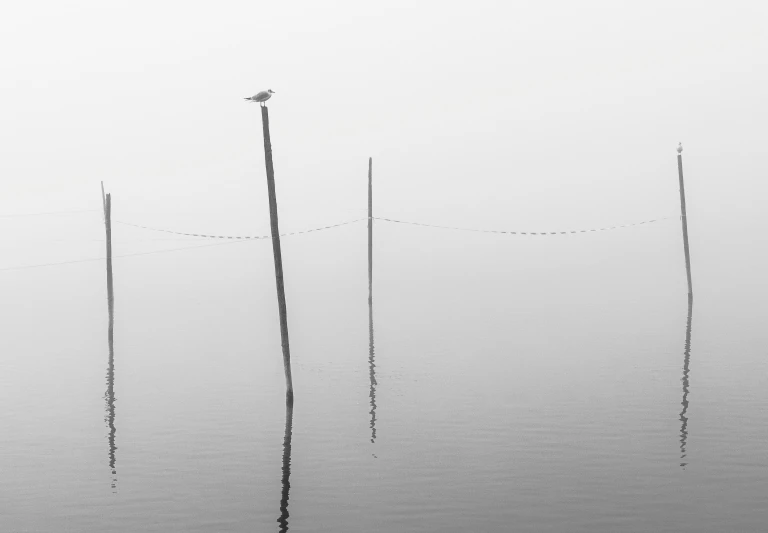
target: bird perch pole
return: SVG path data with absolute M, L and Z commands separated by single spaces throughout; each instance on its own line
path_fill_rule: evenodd
M 288 403 L 293 404 L 293 390 L 290 360 L 290 355 L 285 294 L 278 220 L 271 142 L 269 128 L 268 108 L 262 104 L 261 108 L 263 128 L 265 159 L 270 211 L 270 218 L 277 291 L 281 337 L 286 383 L 286 399 Z
M 679 180 L 679 186 L 681 206 L 681 215 L 684 250 L 685 257 L 687 278 L 689 299 L 692 299 L 693 294 L 692 289 L 691 269 L 689 247 L 686 210 L 686 204 L 683 175 L 682 151 L 683 149 L 680 142 L 677 149 L 678 154 L 677 157 Z

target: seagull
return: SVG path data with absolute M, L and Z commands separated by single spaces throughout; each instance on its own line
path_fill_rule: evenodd
M 253 102 L 260 102 L 263 108 L 265 102 L 270 99 L 273 93 L 275 92 L 270 89 L 266 91 L 262 91 L 251 97 L 246 98 L 244 99 Z
M 680 154 L 681 154 L 683 150 L 682 143 L 679 143 L 677 148 L 677 152 Z

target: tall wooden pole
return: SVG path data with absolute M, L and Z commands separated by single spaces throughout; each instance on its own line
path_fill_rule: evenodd
M 268 107 L 261 105 L 263 129 L 265 160 L 269 200 L 270 218 L 278 302 L 281 337 L 287 393 L 287 401 L 293 402 L 293 390 L 290 360 L 290 354 L 285 295 L 280 240 L 278 222 L 278 216 L 275 187 L 269 124 Z
M 683 175 L 682 150 L 683 150 L 681 143 L 677 147 L 678 156 L 677 156 L 679 180 L 679 185 L 681 208 L 681 212 L 682 228 L 687 277 L 689 298 L 693 295 L 692 287 L 691 268 L 687 225 L 686 206 L 685 193 Z

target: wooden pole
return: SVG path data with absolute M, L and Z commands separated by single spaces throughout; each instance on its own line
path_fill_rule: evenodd
M 283 357 L 287 391 L 287 400 L 293 403 L 293 390 L 291 370 L 287 317 L 280 240 L 278 222 L 278 215 L 275 188 L 271 141 L 270 136 L 268 110 L 266 106 L 261 106 L 263 129 L 265 160 L 269 200 L 271 230 L 279 312 L 279 316 Z
M 369 305 L 372 299 L 372 243 L 373 221 L 372 185 L 372 158 L 369 158 L 368 179 L 368 265 L 369 287 Z
M 370 413 L 371 442 L 374 443 L 376 436 L 376 388 L 377 384 L 375 372 L 374 334 L 372 302 L 372 265 L 373 259 L 372 248 L 373 240 L 372 233 L 373 225 L 372 192 L 372 158 L 369 158 L 368 183 L 368 266 L 369 288 L 369 296 L 368 300 L 369 306 L 369 376 L 370 384 L 369 395 L 371 408 Z
M 114 309 L 113 277 L 112 266 L 112 250 L 111 227 L 111 194 L 106 194 L 104 205 L 105 209 L 104 211 L 106 235 L 106 256 L 107 278 L 108 308 L 110 317 L 112 317 Z
M 686 205 L 683 174 L 682 151 L 683 149 L 680 143 L 677 149 L 678 154 L 677 158 L 679 179 L 679 185 L 681 208 L 681 214 L 683 238 L 688 288 L 688 294 L 692 297 L 693 294 L 692 289 L 691 266 L 690 261 L 689 245 L 687 225 Z

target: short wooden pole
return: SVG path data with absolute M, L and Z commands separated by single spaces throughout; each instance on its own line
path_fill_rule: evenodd
M 369 304 L 372 298 L 372 243 L 373 221 L 372 187 L 372 158 L 369 158 L 368 179 L 368 265 L 369 287 Z
M 693 296 L 692 287 L 691 266 L 690 259 L 688 233 L 687 225 L 686 204 L 683 174 L 682 151 L 683 149 L 680 143 L 677 149 L 678 154 L 677 158 L 679 179 L 679 185 L 681 208 L 682 231 L 683 235 L 684 250 L 688 288 L 688 295 Z
M 107 193 L 105 198 L 104 205 L 104 212 L 106 235 L 106 256 L 107 278 L 108 306 L 110 317 L 113 317 L 114 305 L 113 280 L 112 261 L 112 250 L 111 227 L 111 194 Z
M 282 347 L 288 401 L 293 402 L 293 391 L 287 318 L 287 314 L 284 285 L 277 207 L 272 156 L 272 151 L 270 135 L 268 109 L 265 105 L 261 107 L 263 129 L 265 160 L 269 200 L 271 231 L 272 238 L 279 313 Z

